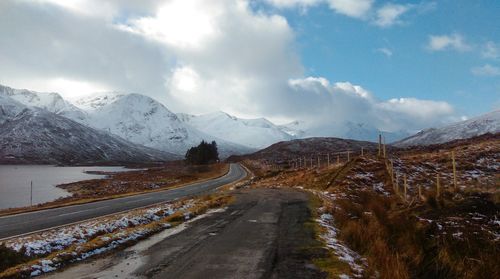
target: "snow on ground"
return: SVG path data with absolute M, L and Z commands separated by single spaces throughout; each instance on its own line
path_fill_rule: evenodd
M 319 236 L 325 243 L 327 248 L 333 251 L 333 252 L 338 258 L 340 260 L 348 264 L 352 271 L 352 275 L 356 278 L 362 278 L 364 269 L 367 265 L 366 259 L 361 256 L 339 240 L 337 238 L 338 230 L 334 226 L 334 220 L 332 215 L 327 213 L 323 213 L 325 208 L 322 207 L 317 210 L 321 213 L 320 218 L 316 219 L 316 222 L 326 231 Z M 339 208 L 332 202 L 336 199 L 336 195 L 325 191 L 319 191 L 312 189 L 306 189 L 319 197 L 325 203 L 334 208 Z M 339 278 L 350 278 L 350 276 L 342 273 Z M 303 188 L 300 186 L 296 186 L 296 188 Z
M 75 243 L 84 243 L 88 240 L 100 235 L 117 231 L 132 226 L 143 225 L 170 215 L 179 210 L 185 209 L 190 207 L 192 203 L 188 203 L 176 209 L 172 204 L 167 203 L 138 212 L 134 211 L 100 219 L 96 219 L 73 225 L 41 232 L 38 234 L 30 235 L 5 241 L 6 246 L 20 252 L 23 248 L 27 256 L 45 255 L 55 251 L 61 250 Z
M 352 250 L 344 244 L 337 239 L 337 234 L 338 230 L 333 226 L 333 216 L 330 214 L 323 214 L 316 220 L 319 225 L 325 229 L 325 232 L 320 236 L 325 242 L 328 248 L 332 250 L 337 257 L 342 261 L 346 263 L 351 267 L 353 274 L 354 278 L 363 278 L 363 266 L 366 266 L 366 259 L 362 258 L 359 254 Z M 349 276 L 344 274 L 339 277 L 342 278 L 349 278 Z
M 182 214 L 184 220 L 190 220 L 193 216 L 189 209 L 198 204 L 193 199 L 181 202 L 164 203 L 151 207 L 91 220 L 29 235 L 8 240 L 4 242 L 6 246 L 29 256 L 39 257 L 39 259 L 20 267 L 19 271 L 35 276 L 56 270 L 67 262 L 80 261 L 93 256 L 101 254 L 131 242 L 139 240 L 159 231 L 172 226 L 165 218 L 179 212 Z
M 376 192 L 381 194 L 385 196 L 389 196 L 391 194 L 385 190 L 385 184 L 383 182 L 373 183 L 373 190 Z

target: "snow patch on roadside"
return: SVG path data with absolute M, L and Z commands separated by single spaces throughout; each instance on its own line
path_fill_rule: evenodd
M 23 250 L 26 256 L 30 256 L 45 255 L 55 251 L 61 250 L 73 244 L 77 244 L 84 243 L 94 237 L 130 227 L 147 224 L 172 214 L 179 210 L 186 209 L 193 205 L 191 200 L 180 207 L 176 208 L 171 204 L 167 203 L 143 210 L 136 210 L 129 212 L 112 216 L 92 220 L 60 228 L 45 231 L 38 234 L 30 235 L 5 241 L 5 246 L 18 252 Z M 102 241 L 108 241 L 104 237 Z
M 362 278 L 364 269 L 363 266 L 366 266 L 366 259 L 362 258 L 359 254 L 352 250 L 337 239 L 338 230 L 332 225 L 333 221 L 333 215 L 324 213 L 316 220 L 325 230 L 325 232 L 319 236 L 324 240 L 326 244 L 329 249 L 333 250 L 334 254 L 342 261 L 348 264 L 351 268 L 353 272 L 353 276 L 356 278 Z M 349 278 L 349 276 L 343 274 L 339 277 L 344 278 Z
M 165 203 L 148 208 L 133 210 L 128 212 L 87 221 L 22 237 L 7 240 L 4 244 L 11 249 L 22 252 L 29 256 L 42 257 L 51 254 L 46 258 L 38 259 L 34 264 L 21 266 L 17 271 L 32 277 L 54 271 L 68 262 L 77 262 L 109 251 L 128 243 L 135 242 L 172 226 L 165 218 L 177 212 L 182 212 L 186 222 L 180 225 L 184 228 L 189 223 L 214 213 L 222 211 L 226 208 L 212 209 L 201 215 L 197 216 L 189 212 L 190 208 L 197 204 L 193 199 L 183 202 Z M 183 229 L 173 232 L 178 233 Z

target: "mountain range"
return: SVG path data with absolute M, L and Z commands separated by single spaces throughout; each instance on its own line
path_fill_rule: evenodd
M 243 154 L 254 150 L 246 146 L 228 141 L 210 134 L 205 133 L 182 122 L 177 115 L 168 110 L 164 105 L 149 97 L 137 94 L 99 93 L 78 100 L 74 102 L 87 116 L 83 119 L 72 119 L 78 122 L 97 129 L 106 131 L 134 143 L 164 151 L 184 155 L 187 149 L 198 144 L 203 140 L 217 142 L 221 156 L 225 157 L 232 154 Z
M 22 89 L 15 89 L 0 85 L 0 162 L 27 162 L 70 163 L 112 161 L 148 161 L 169 160 L 182 158 L 188 148 L 196 145 L 201 141 L 216 141 L 222 158 L 232 155 L 248 154 L 280 142 L 312 137 L 336 137 L 375 142 L 381 131 L 367 124 L 350 122 L 325 124 L 321 126 L 312 126 L 300 120 L 283 125 L 277 125 L 264 118 L 248 119 L 239 118 L 220 111 L 201 115 L 195 115 L 171 112 L 165 105 L 147 96 L 139 94 L 127 94 L 116 92 L 95 93 L 70 102 L 57 93 L 43 93 Z M 494 133 L 499 131 L 499 111 L 478 118 L 436 129 L 427 129 L 403 140 L 409 133 L 402 131 L 394 133 L 383 132 L 387 142 L 398 140 L 396 146 L 424 145 L 483 134 L 489 132 Z
M 125 163 L 136 163 L 180 159 L 178 155 L 149 148 L 129 142 L 111 134 L 88 127 L 63 116 L 38 107 L 29 107 L 5 96 L 0 95 L 0 163 L 74 164 Z
M 500 133 L 500 109 L 474 118 L 437 128 L 431 128 L 423 130 L 414 135 L 394 143 L 393 145 L 397 147 L 405 147 L 438 144 L 455 140 L 471 138 L 488 133 L 495 134 Z
M 180 119 L 185 123 L 190 125 L 195 128 L 208 134 L 247 146 L 256 149 L 264 148 L 280 141 L 287 141 L 295 138 L 293 135 L 286 132 L 279 126 L 274 124 L 265 118 L 251 119 L 241 119 L 223 112 L 217 112 L 198 116 L 185 114 L 178 114 Z

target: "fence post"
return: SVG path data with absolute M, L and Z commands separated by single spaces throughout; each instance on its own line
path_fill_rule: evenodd
M 378 157 L 381 157 L 382 153 L 382 136 L 379 132 L 378 143 Z
M 330 157 L 328 152 L 327 154 L 327 167 L 331 166 L 330 165 Z
M 436 197 L 437 199 L 440 195 L 440 180 L 439 173 L 437 173 L 436 176 Z
M 347 160 L 349 163 L 350 159 L 350 151 L 347 151 Z
M 30 186 L 30 207 L 33 206 L 33 181 L 31 181 Z
M 395 177 L 395 182 L 396 194 L 399 195 L 399 183 L 398 174 L 396 174 Z
M 405 173 L 403 178 L 404 188 L 404 199 L 406 202 L 407 198 L 407 177 Z
M 383 139 L 383 154 L 384 158 L 387 158 L 386 153 L 386 149 L 385 136 Z
M 451 153 L 452 157 L 452 161 L 453 173 L 453 181 L 454 189 L 457 190 L 457 184 L 456 167 L 455 152 L 453 149 Z
M 390 163 L 390 170 L 391 170 L 390 172 L 391 176 L 391 180 L 394 186 L 395 181 L 394 180 L 394 173 L 393 162 L 391 158 Z

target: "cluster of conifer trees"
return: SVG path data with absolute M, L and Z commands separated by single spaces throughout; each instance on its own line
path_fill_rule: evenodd
M 192 147 L 186 152 L 185 159 L 189 164 L 206 164 L 216 162 L 219 160 L 217 145 L 215 141 L 213 141 L 210 143 L 203 141 L 197 146 Z

